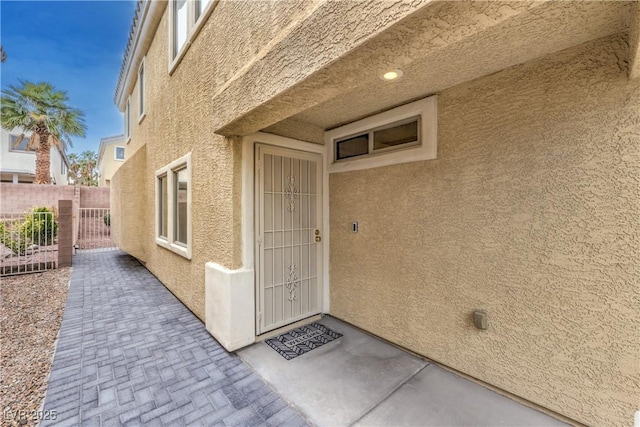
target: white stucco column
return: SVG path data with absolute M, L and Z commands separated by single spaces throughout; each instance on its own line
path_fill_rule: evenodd
M 205 266 L 205 327 L 227 351 L 233 351 L 253 343 L 255 339 L 255 300 L 254 271 L 245 269 L 231 270 L 212 262 L 207 262 Z

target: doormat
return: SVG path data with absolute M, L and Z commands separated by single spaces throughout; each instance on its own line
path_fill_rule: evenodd
M 267 340 L 265 342 L 287 360 L 290 360 L 343 336 L 341 334 L 321 324 L 314 323 L 297 328 L 288 332 Z

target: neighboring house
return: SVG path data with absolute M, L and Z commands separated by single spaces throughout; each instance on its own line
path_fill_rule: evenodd
M 0 161 L 0 176 L 2 182 L 17 183 L 34 183 L 35 179 L 36 156 L 35 151 L 27 148 L 27 145 L 31 132 L 26 133 L 24 138 L 18 143 L 19 136 L 23 133 L 17 128 L 10 131 L 1 128 Z M 51 177 L 51 184 L 64 185 L 68 184 L 69 161 L 64 150 L 58 147 L 51 147 L 50 167 Z
M 112 233 L 121 248 L 136 257 L 205 323 L 208 330 L 229 350 L 241 348 L 282 327 L 325 312 L 444 365 L 573 420 L 590 425 L 630 425 L 640 405 L 640 309 L 640 112 L 639 5 L 632 2 L 363 2 L 322 0 L 313 2 L 145 1 L 139 3 L 114 101 L 125 114 L 126 161 L 111 179 Z M 482 331 L 473 325 L 476 309 L 488 313 L 488 328 Z
M 99 147 L 97 167 L 99 175 L 99 187 L 110 187 L 111 179 L 113 175 L 123 163 L 125 160 L 125 146 L 126 142 L 123 134 L 104 138 L 101 139 Z

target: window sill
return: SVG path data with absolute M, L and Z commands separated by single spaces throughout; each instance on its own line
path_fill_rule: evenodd
M 159 237 L 155 237 L 156 244 L 183 257 L 187 259 L 191 260 L 192 255 L 190 246 L 184 246 L 173 243 L 169 243 L 169 241 Z

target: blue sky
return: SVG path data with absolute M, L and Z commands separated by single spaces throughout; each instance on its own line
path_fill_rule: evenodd
M 113 102 L 115 88 L 135 9 L 136 1 L 10 1 L 2 0 L 0 4 L 0 39 L 8 58 L 1 66 L 1 85 L 3 89 L 10 84 L 18 84 L 18 80 L 49 81 L 56 89 L 67 91 L 70 105 L 84 111 L 87 128 L 86 138 L 73 138 L 73 146 L 68 152 L 97 151 L 101 137 L 123 134 L 123 116 Z

